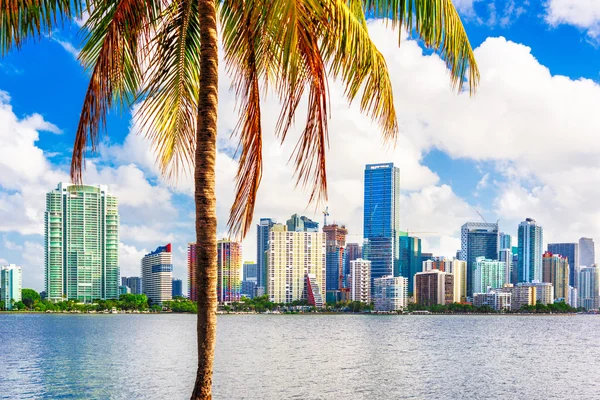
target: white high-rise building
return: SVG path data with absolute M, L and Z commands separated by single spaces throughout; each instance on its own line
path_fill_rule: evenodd
M 374 291 L 375 295 L 374 302 L 376 311 L 397 311 L 402 310 L 407 307 L 408 289 L 408 279 L 404 277 L 393 277 L 392 275 L 374 279 Z
M 359 301 L 367 304 L 371 302 L 371 290 L 370 286 L 371 280 L 370 272 L 371 268 L 371 262 L 360 258 L 350 262 L 350 275 L 349 282 L 350 280 L 351 301 Z
M 474 293 L 487 293 L 488 288 L 496 289 L 498 288 L 502 288 L 505 283 L 505 263 L 500 261 L 486 259 L 483 257 L 477 257 L 474 270 L 473 283 Z
M 326 278 L 325 272 L 326 264 L 325 234 L 321 232 L 288 231 L 286 225 L 280 224 L 274 224 L 269 233 L 269 246 L 267 258 L 267 291 L 270 301 L 277 303 L 290 303 L 297 300 L 307 300 L 307 274 L 310 275 L 311 292 L 320 291 L 321 298 L 325 300 Z
M 150 303 L 161 305 L 166 301 L 172 300 L 172 275 L 173 269 L 171 247 L 170 243 L 164 246 L 160 246 L 154 251 L 143 257 L 141 264 L 142 286 L 142 292 L 147 296 Z
M 4 308 L 10 310 L 12 309 L 12 303 L 21 301 L 22 283 L 22 268 L 13 264 L 5 266 L 0 266 L 0 301 L 4 302 Z
M 119 219 L 117 198 L 108 193 L 106 186 L 76 185 L 60 182 L 56 189 L 46 194 L 45 229 L 45 288 L 48 301 L 54 302 L 68 299 L 83 302 L 91 302 L 97 299 L 116 299 L 119 295 Z
M 506 248 L 499 250 L 499 261 L 504 262 L 505 264 L 505 272 L 504 283 L 512 283 L 512 279 L 513 267 L 512 263 L 513 257 L 512 248 Z

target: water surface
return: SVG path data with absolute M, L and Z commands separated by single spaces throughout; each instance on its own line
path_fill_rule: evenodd
M 598 378 L 600 351 L 597 338 L 600 331 L 600 316 L 462 316 L 262 315 L 232 315 L 218 317 L 218 340 L 215 358 L 214 399 L 581 399 L 600 398 Z M 0 314 L 0 398 L 29 399 L 187 399 L 194 383 L 196 359 L 195 315 L 80 315 Z

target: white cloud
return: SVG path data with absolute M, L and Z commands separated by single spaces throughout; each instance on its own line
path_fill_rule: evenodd
M 545 4 L 546 8 L 546 21 L 550 24 L 554 26 L 561 24 L 567 24 L 575 26 L 579 28 L 587 30 L 589 36 L 595 39 L 600 39 L 600 3 L 596 0 L 547 0 Z
M 53 36 L 49 36 L 49 38 L 53 41 L 57 43 L 68 53 L 73 56 L 75 60 L 79 62 L 79 59 L 80 49 L 77 49 L 71 42 L 59 39 Z

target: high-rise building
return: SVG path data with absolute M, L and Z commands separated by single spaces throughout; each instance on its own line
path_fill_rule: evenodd
M 527 218 L 526 220 L 520 223 L 518 230 L 518 282 L 525 282 L 542 281 L 542 265 L 543 243 L 543 228 L 537 224 L 535 220 L 531 218 Z
M 344 252 L 344 269 L 343 274 L 344 272 L 344 287 L 349 288 L 350 286 L 349 279 L 351 267 L 349 262 L 362 258 L 362 248 L 360 244 L 356 243 L 347 243 Z
M 286 226 L 287 224 L 288 231 L 295 232 L 318 232 L 318 223 L 312 220 L 305 216 L 300 216 L 297 214 L 293 214 L 290 219 L 286 221 Z
M 392 275 L 399 260 L 400 208 L 400 170 L 391 163 L 366 165 L 364 175 L 364 227 L 363 231 L 364 235 L 363 258 L 371 261 L 371 277 L 372 281 L 377 278 Z
M 317 308 L 323 307 L 324 303 L 323 298 L 321 294 L 321 287 L 317 278 L 315 274 L 309 273 L 305 273 L 305 297 L 308 304 Z
M 580 264 L 579 261 L 579 247 L 578 243 L 549 243 L 547 248 L 549 253 L 557 254 L 568 259 L 569 269 L 569 280 L 571 286 L 577 287 L 577 273 L 576 271 Z
M 511 293 L 511 309 L 516 311 L 520 309 L 524 306 L 531 306 L 536 304 L 536 286 L 523 286 L 529 284 L 521 284 L 515 285 L 508 283 L 503 286 L 502 291 L 504 292 Z
M 501 232 L 498 236 L 498 241 L 499 243 L 498 248 L 499 250 L 506 249 L 511 249 L 512 245 L 512 239 L 511 235 Z
M 259 292 L 265 293 L 267 284 L 267 261 L 268 257 L 266 254 L 269 248 L 269 232 L 275 223 L 274 219 L 268 218 L 261 218 L 257 228 L 257 287 Z
M 411 295 L 414 290 L 413 286 L 414 282 L 414 275 L 418 272 L 422 272 L 422 264 L 421 259 L 422 255 L 421 250 L 421 239 L 416 237 L 411 237 L 406 234 L 402 234 L 399 238 L 400 250 L 399 268 L 394 271 L 394 276 L 405 276 L 408 280 L 408 291 Z
M 461 227 L 461 260 L 466 261 L 467 265 L 467 296 L 472 296 L 473 292 L 473 273 L 477 257 L 484 257 L 491 260 L 497 259 L 498 255 L 498 223 L 490 223 L 468 222 Z
M 0 301 L 4 302 L 4 308 L 8 310 L 12 310 L 13 302 L 18 302 L 22 300 L 21 294 L 22 292 L 22 271 L 21 267 L 14 264 L 11 264 L 6 266 L 0 266 Z
M 453 302 L 462 303 L 466 302 L 467 275 L 467 271 L 466 262 L 461 260 L 455 259 L 451 260 L 447 259 L 444 262 L 444 272 L 452 274 L 453 278 Z
M 188 243 L 187 259 L 188 273 L 188 300 L 195 302 L 198 300 L 197 294 L 196 275 L 197 264 L 196 266 L 196 243 Z
M 244 281 L 248 280 L 252 280 L 257 281 L 258 275 L 258 271 L 257 264 L 253 262 L 247 261 L 243 263 L 243 279 Z
M 432 257 L 427 260 L 422 262 L 421 270 L 416 272 L 425 272 L 433 270 L 439 270 L 443 272 L 447 272 L 446 269 L 451 260 L 446 257 Z
M 370 279 L 371 262 L 367 260 L 359 259 L 350 261 L 350 295 L 351 301 L 359 301 L 368 304 L 371 302 L 371 277 Z
M 568 304 L 572 307 L 577 308 L 578 306 L 578 289 L 574 287 L 570 286 L 569 289 L 569 299 Z
M 225 239 L 217 241 L 217 299 L 220 304 L 229 303 L 241 300 L 242 257 L 242 247 L 241 243 Z
M 182 280 L 180 279 L 172 279 L 172 297 L 183 297 L 183 289 Z
M 592 266 L 588 267 L 582 267 L 579 273 L 578 302 L 578 306 L 590 310 L 598 310 L 600 301 L 599 295 L 600 289 L 600 274 L 599 274 L 596 266 Z
M 313 291 L 317 288 L 321 295 L 321 299 L 325 299 L 326 278 L 325 269 L 325 234 L 321 232 L 304 232 L 288 231 L 286 225 L 276 223 L 271 229 L 269 235 L 269 244 L 267 268 L 268 277 L 267 286 L 267 291 L 270 301 L 277 303 L 290 303 L 297 300 L 307 300 L 306 277 L 308 273 L 315 278 L 311 280 Z
M 505 263 L 505 274 L 504 283 L 515 283 L 512 281 L 513 271 L 513 262 L 512 264 L 513 259 L 512 248 L 504 248 L 499 250 L 499 261 L 500 261 Z
M 429 271 L 416 273 L 414 279 L 414 295 L 415 303 L 422 305 L 429 306 L 438 304 L 441 305 L 450 304 L 454 302 L 454 276 L 451 274 L 437 270 L 433 270 Z
M 595 264 L 595 246 L 594 242 L 592 238 L 588 238 L 582 237 L 579 241 L 579 266 L 584 266 L 589 267 Z
M 121 277 L 121 284 L 122 286 L 126 286 L 130 289 L 130 293 L 133 294 L 142 294 L 142 285 L 141 278 L 139 277 Z
M 424 261 L 425 262 L 429 260 L 433 260 L 435 258 L 433 254 L 434 253 L 430 253 L 422 252 L 421 255 L 421 260 L 420 265 L 422 265 Z
M 407 278 L 403 277 L 393 277 L 392 275 L 374 279 L 374 305 L 376 311 L 399 311 L 407 307 L 408 291 L 408 287 Z
M 569 301 L 569 286 L 570 284 L 569 279 L 570 273 L 568 260 L 560 255 L 547 252 L 543 256 L 543 263 L 542 268 L 543 282 L 551 283 L 554 288 L 554 300 L 563 301 L 567 304 Z
M 97 299 L 116 299 L 119 295 L 119 219 L 117 198 L 108 193 L 105 186 L 74 185 L 60 182 L 56 189 L 46 194 L 45 229 L 45 287 L 48 300 L 54 302 L 69 299 L 85 302 L 91 302 Z
M 141 262 L 142 292 L 147 296 L 149 303 L 161 305 L 166 301 L 172 301 L 172 274 L 173 270 L 172 257 L 172 247 L 170 243 L 164 246 L 160 246 L 154 251 L 144 256 Z
M 485 259 L 485 257 L 478 257 L 476 260 L 473 272 L 473 289 L 474 293 L 487 293 L 489 287 L 492 289 L 502 288 L 505 283 L 505 275 L 506 277 L 505 269 L 506 267 L 504 262 L 493 260 Z
M 473 305 L 476 307 L 488 306 L 492 308 L 497 311 L 511 311 L 511 303 L 512 293 L 500 290 L 490 290 L 485 293 L 474 293 Z
M 256 279 L 250 278 L 250 280 L 243 280 L 241 286 L 241 297 L 245 297 L 251 299 L 255 297 L 256 289 Z
M 343 265 L 344 259 L 344 250 L 346 243 L 346 238 L 348 231 L 345 227 L 334 223 L 323 227 L 323 233 L 325 234 L 326 246 L 326 301 L 334 303 L 342 300 L 341 291 L 344 287 L 343 283 L 344 279 Z

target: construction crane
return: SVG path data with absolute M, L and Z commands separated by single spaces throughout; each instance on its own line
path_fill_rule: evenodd
M 327 217 L 330 215 L 328 211 L 328 206 L 326 206 L 325 210 L 322 212 L 324 216 L 324 225 L 322 226 L 327 226 Z
M 410 236 L 412 234 L 439 234 L 439 232 L 435 232 L 419 231 L 411 231 L 407 229 L 406 233 Z
M 480 212 L 477 210 L 476 211 L 477 213 L 484 222 L 487 223 L 487 222 Z

